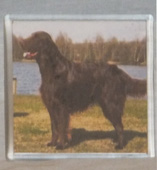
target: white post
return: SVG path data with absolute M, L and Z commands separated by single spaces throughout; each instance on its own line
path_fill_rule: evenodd
M 15 78 L 13 78 L 13 94 L 14 96 L 17 92 L 17 79 Z

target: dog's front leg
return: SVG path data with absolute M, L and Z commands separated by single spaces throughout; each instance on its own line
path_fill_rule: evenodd
M 51 127 L 52 138 L 51 141 L 46 145 L 49 146 L 56 146 L 57 145 L 58 137 L 57 123 L 57 121 L 55 117 L 56 116 L 54 116 L 51 114 L 50 113 Z
M 57 149 L 64 149 L 71 140 L 71 134 L 69 128 L 69 124 L 70 118 L 69 114 L 68 114 L 65 112 L 61 111 L 58 115 L 59 115 L 58 126 L 58 142 L 56 148 Z

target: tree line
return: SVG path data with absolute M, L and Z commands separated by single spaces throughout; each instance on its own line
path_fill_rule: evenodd
M 72 41 L 73 40 L 66 35 L 68 34 L 63 33 L 59 33 L 59 34 L 54 41 L 58 47 L 61 53 L 68 59 L 75 62 L 109 62 L 107 61 L 123 64 L 131 64 L 135 65 L 146 64 L 146 38 L 141 39 L 143 40 L 125 41 L 120 41 L 116 38 L 114 37 L 106 41 L 104 39 L 101 35 L 97 35 L 95 39 L 93 41 L 89 41 L 88 39 L 81 43 L 76 43 Z M 22 58 L 22 50 L 18 42 L 17 38 L 13 35 L 13 60 L 21 60 Z

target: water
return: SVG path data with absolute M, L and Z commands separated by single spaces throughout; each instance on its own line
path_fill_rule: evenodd
M 147 67 L 145 66 L 140 66 L 126 65 L 119 65 L 121 66 L 117 66 L 122 69 L 132 77 L 135 78 L 142 79 L 146 79 L 147 77 Z
M 13 77 L 16 77 L 17 79 L 17 94 L 39 94 L 40 82 L 41 84 L 41 79 L 38 66 L 37 63 L 33 63 L 15 62 L 13 64 Z
M 13 77 L 16 77 L 17 79 L 17 94 L 33 94 L 37 95 L 39 94 L 39 90 L 41 82 L 41 79 L 38 66 L 37 63 L 33 63 L 15 62 L 13 64 Z M 120 65 L 122 66 L 117 66 L 122 69 L 126 72 L 131 76 L 135 78 L 144 79 L 147 77 L 147 70 L 146 66 L 128 66 Z

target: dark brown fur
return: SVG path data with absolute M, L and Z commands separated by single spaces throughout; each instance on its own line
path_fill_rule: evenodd
M 48 34 L 44 32 L 36 32 L 26 39 L 21 39 L 19 40 L 24 50 L 32 53 L 26 56 L 26 58 L 35 58 L 39 66 L 42 82 L 40 90 L 43 101 L 49 113 L 51 121 L 52 137 L 51 142 L 47 144 L 50 146 L 52 145 L 58 148 L 63 149 L 66 144 L 70 142 L 71 138 L 69 127 L 70 115 L 77 111 L 81 111 L 85 109 L 90 105 L 97 104 L 101 107 L 105 117 L 110 120 L 114 127 L 117 133 L 118 137 L 118 148 L 123 148 L 123 129 L 122 118 L 125 101 L 127 95 L 134 96 L 141 96 L 146 94 L 146 80 L 139 80 L 131 78 L 130 76 L 120 69 L 115 65 L 90 63 L 88 64 L 80 64 L 71 62 L 61 55 L 57 47 Z

